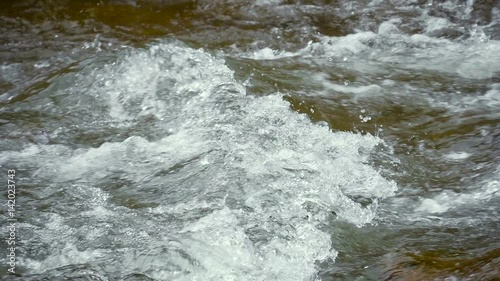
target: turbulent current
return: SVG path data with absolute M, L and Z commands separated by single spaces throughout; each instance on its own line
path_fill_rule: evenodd
M 1 1 L 0 12 L 0 165 L 4 181 L 0 262 L 4 280 L 204 280 L 318 280 L 496 280 L 500 279 L 500 3 L 494 1 L 466 0 L 431 1 L 403 0 L 354 1 L 205 0 L 193 1 L 130 0 L 104 1 L 22 1 Z M 8 227 L 15 218 L 15 232 Z

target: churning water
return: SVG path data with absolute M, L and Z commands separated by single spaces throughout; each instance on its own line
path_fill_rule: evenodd
M 0 162 L 5 180 L 5 199 L 7 203 L 7 170 L 16 169 L 16 273 L 9 272 L 9 257 L 3 253 L 0 260 L 7 280 L 498 280 L 500 264 L 499 214 L 500 190 L 500 5 L 494 1 L 423 1 L 401 0 L 361 1 L 245 1 L 241 0 L 193 1 L 6 1 L 0 4 L 1 47 L 0 52 Z M 6 226 L 9 216 L 7 205 L 1 215 Z M 8 250 L 8 230 L 0 233 Z

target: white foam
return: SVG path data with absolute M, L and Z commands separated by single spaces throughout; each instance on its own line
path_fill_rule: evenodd
M 415 208 L 416 211 L 434 214 L 440 214 L 463 207 L 473 208 L 475 206 L 482 205 L 491 200 L 498 199 L 500 196 L 500 173 L 498 173 L 500 165 L 490 178 L 481 181 L 478 185 L 473 188 L 466 188 L 460 193 L 444 190 L 432 198 L 427 198 L 422 200 L 419 206 Z M 463 218 L 467 220 L 471 218 Z
M 436 31 L 441 30 L 441 29 L 449 27 L 454 26 L 449 20 L 445 18 L 435 17 L 429 17 L 429 18 L 426 23 L 427 23 L 426 28 L 425 26 L 425 31 L 427 34 Z
M 360 32 L 340 37 L 319 36 L 320 41 L 311 44 L 296 53 L 307 58 L 312 57 L 335 59 L 350 58 L 353 62 L 344 66 L 348 68 L 361 66 L 355 61 L 362 61 L 361 65 L 369 66 L 371 75 L 385 71 L 384 66 L 396 66 L 403 69 L 420 70 L 429 70 L 458 75 L 464 78 L 473 79 L 481 79 L 492 78 L 500 72 L 500 45 L 500 41 L 492 40 L 485 40 L 483 30 L 474 29 L 471 38 L 464 42 L 432 37 L 424 34 L 407 35 L 399 31 L 397 26 L 398 20 L 392 19 L 381 24 L 377 34 L 370 32 Z M 442 28 L 447 25 L 440 19 L 433 19 L 427 27 L 429 32 Z
M 254 4 L 257 5 L 275 5 L 280 4 L 284 1 L 282 0 L 256 0 Z
M 463 95 L 453 99 L 444 101 L 438 101 L 434 103 L 447 108 L 453 111 L 457 112 L 472 111 L 489 112 L 494 116 L 500 116 L 500 84 L 496 83 L 491 85 L 487 91 L 483 93 L 479 92 L 471 95 Z
M 296 56 L 296 54 L 289 52 L 277 50 L 272 49 L 268 47 L 264 48 L 254 52 L 249 56 L 248 57 L 253 59 L 262 60 L 271 60 L 285 58 L 289 57 Z
M 33 145 L 19 152 L 1 152 L 0 157 L 4 162 L 16 156 L 17 161 L 29 162 L 38 169 L 35 178 L 49 178 L 54 182 L 79 183 L 72 191 L 79 200 L 82 210 L 79 214 L 51 215 L 58 221 L 45 221 L 46 225 L 38 232 L 54 249 L 50 258 L 27 261 L 27 268 L 33 272 L 71 263 L 71 259 L 57 257 L 64 250 L 78 262 L 110 261 L 110 266 L 126 272 L 143 272 L 154 278 L 176 280 L 308 280 L 316 278 L 317 262 L 336 259 L 336 251 L 331 248 L 329 235 L 318 227 L 326 223 L 332 211 L 342 220 L 361 226 L 372 221 L 376 213 L 377 203 L 365 206 L 351 200 L 349 196 L 362 196 L 376 200 L 394 195 L 396 184 L 383 178 L 377 170 L 367 164 L 370 151 L 382 141 L 375 136 L 330 131 L 328 127 L 314 124 L 304 115 L 293 112 L 280 94 L 261 97 L 246 96 L 244 87 L 236 82 L 223 62 L 199 50 L 193 50 L 173 43 L 155 45 L 148 49 L 134 52 L 116 63 L 108 65 L 86 77 L 92 83 L 72 85 L 67 88 L 91 96 L 107 105 L 101 118 L 113 122 L 120 120 L 133 120 L 147 113 L 163 118 L 176 129 L 158 140 L 149 140 L 141 136 L 132 136 L 120 142 L 106 142 L 98 147 L 74 149 L 59 145 Z M 143 212 L 127 206 L 127 197 L 144 204 L 160 204 Z M 112 230 L 118 248 L 113 251 L 100 249 L 109 248 L 107 235 Z M 83 215 L 89 222 L 84 225 L 71 224 Z M 97 184 L 111 189 L 99 195 L 95 188 Z M 133 234 L 129 230 L 138 228 L 144 231 Z M 85 200 L 85 194 L 98 194 Z M 91 226 L 100 227 L 100 231 L 91 230 Z M 66 246 L 60 245 L 60 240 L 68 241 Z M 84 239 L 74 239 L 77 232 Z M 115 179 L 123 183 L 116 188 Z
M 328 88 L 335 91 L 346 93 L 355 94 L 359 96 L 372 96 L 377 95 L 382 91 L 382 87 L 378 85 L 374 84 L 365 86 L 348 86 L 329 83 L 330 84 L 326 84 L 327 88 Z
M 449 208 L 447 206 L 439 204 L 436 200 L 428 198 L 422 200 L 420 206 L 418 206 L 415 210 L 418 212 L 425 212 L 433 214 L 437 214 L 446 212 Z
M 321 42 L 313 43 L 311 44 L 299 52 L 299 54 L 306 55 L 310 54 L 323 56 L 330 57 L 343 57 L 355 55 L 364 52 L 371 50 L 370 46 L 367 44 L 376 39 L 377 35 L 371 32 L 361 32 L 359 33 L 351 34 L 341 37 L 332 37 L 324 36 L 320 37 Z
M 452 152 L 446 155 L 445 157 L 450 160 L 462 160 L 466 159 L 471 156 L 471 154 L 463 151 L 459 151 L 461 152 Z

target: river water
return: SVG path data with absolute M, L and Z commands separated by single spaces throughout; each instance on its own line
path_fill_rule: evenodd
M 302 0 L 223 0 L 7 1 L 0 1 L 0 165 L 6 182 L 8 169 L 16 169 L 16 274 L 9 274 L 6 253 L 0 259 L 5 280 L 447 280 L 500 280 L 500 3 L 496 1 L 464 0 Z M 2 213 L 2 225 L 7 225 L 7 206 Z M 0 234 L 4 242 L 10 236 L 5 228 Z

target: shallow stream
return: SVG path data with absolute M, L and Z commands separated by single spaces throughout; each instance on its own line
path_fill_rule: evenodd
M 195 0 L 17 1 L 0 1 L 0 170 L 7 183 L 7 170 L 16 170 L 16 274 L 8 273 L 8 258 L 2 253 L 0 260 L 5 280 L 239 280 L 500 280 L 500 2 L 473 0 L 329 0 Z M 6 206 L 0 215 L 4 226 L 9 218 Z M 0 232 L 1 239 L 7 242 L 8 230 Z

